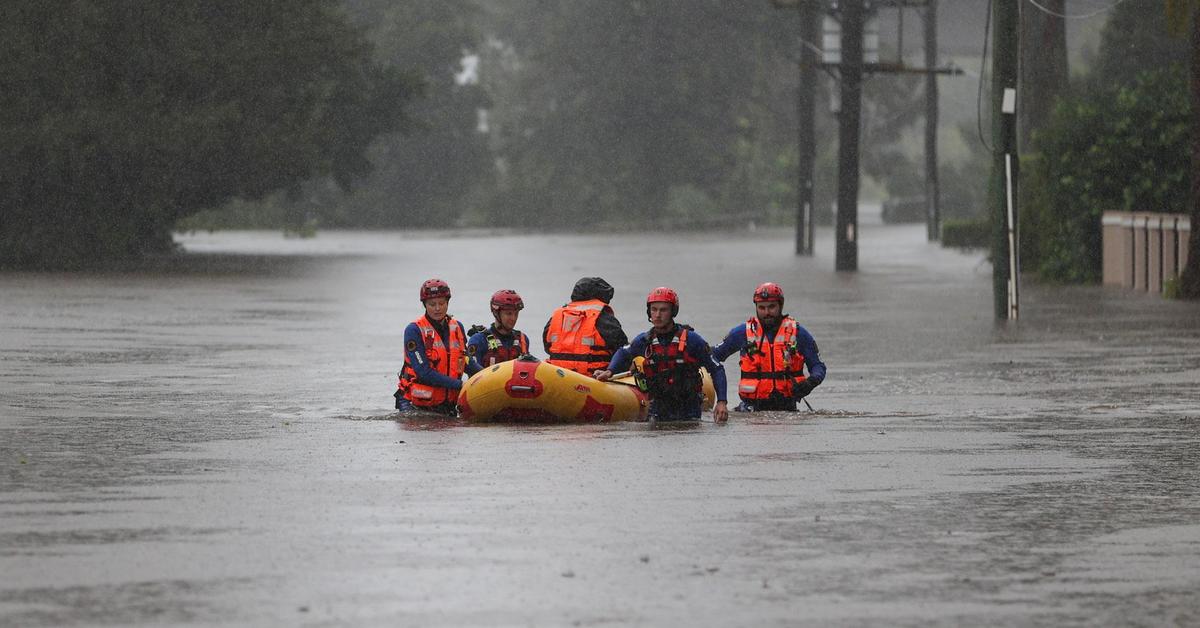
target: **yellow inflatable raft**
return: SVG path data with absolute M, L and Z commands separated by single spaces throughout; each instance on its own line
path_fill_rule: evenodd
M 637 388 L 631 374 L 605 383 L 530 357 L 502 363 L 486 368 L 473 376 L 464 384 L 458 403 L 461 418 L 474 422 L 503 421 L 577 422 L 605 422 L 646 420 L 649 402 L 646 394 Z M 705 408 L 712 408 L 713 388 L 707 372 L 703 372 L 705 385 Z

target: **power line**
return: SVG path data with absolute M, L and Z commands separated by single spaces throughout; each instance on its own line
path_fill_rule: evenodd
M 989 144 L 984 135 L 982 127 L 982 98 L 983 86 L 985 79 L 986 64 L 992 9 L 992 0 L 989 0 L 986 9 L 985 28 L 983 46 L 983 50 L 981 54 L 981 67 L 979 75 L 979 83 L 977 95 L 977 130 L 980 141 L 989 152 L 993 152 L 993 148 Z
M 1087 14 L 1075 15 L 1069 15 L 1056 12 L 1042 5 L 1036 0 L 1028 0 L 1029 3 L 1039 10 L 1049 15 L 1065 19 L 1088 19 L 1112 10 L 1117 6 L 1127 0 L 1116 0 L 1110 5 L 1106 7 Z

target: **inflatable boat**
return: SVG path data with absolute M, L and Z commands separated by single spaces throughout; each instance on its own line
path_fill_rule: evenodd
M 637 385 L 632 373 L 623 374 L 605 382 L 529 357 L 492 365 L 477 373 L 464 383 L 458 402 L 460 418 L 472 422 L 494 422 L 513 421 L 591 423 L 646 420 L 649 407 L 649 398 Z M 711 409 L 715 393 L 707 372 L 702 371 L 705 388 L 704 409 Z

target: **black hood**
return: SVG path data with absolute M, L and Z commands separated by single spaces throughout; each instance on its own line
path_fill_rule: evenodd
M 614 288 L 607 282 L 603 279 L 598 277 L 584 277 L 577 281 L 574 287 L 571 297 L 571 301 L 581 301 L 585 300 L 598 299 L 608 304 L 614 295 Z

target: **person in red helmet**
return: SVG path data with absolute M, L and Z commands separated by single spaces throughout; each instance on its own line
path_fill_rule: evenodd
M 606 367 L 617 349 L 625 345 L 628 339 L 609 304 L 616 291 L 601 277 L 584 277 L 577 281 L 573 289 L 570 302 L 554 311 L 543 330 L 543 344 L 548 357 L 548 363 L 589 376 L 595 371 Z
M 816 342 L 808 331 L 789 315 L 783 313 L 784 291 L 775 283 L 767 282 L 758 286 L 752 295 L 757 314 L 745 323 L 732 328 L 721 344 L 713 350 L 713 358 L 721 363 L 732 353 L 741 353 L 738 391 L 741 401 L 736 411 L 795 410 L 797 401 L 807 396 L 826 377 L 826 366 L 821 360 Z
M 440 279 L 429 279 L 420 286 L 420 299 L 426 312 L 407 326 L 404 332 L 405 363 L 400 374 L 396 397 L 396 409 L 403 411 L 422 410 L 454 416 L 457 411 L 456 407 L 466 362 L 466 340 L 463 325 L 447 313 L 451 293 L 448 284 Z
M 650 416 L 659 421 L 700 419 L 703 394 L 700 368 L 707 369 L 712 376 L 717 398 L 713 413 L 714 421 L 721 422 L 727 421 L 726 378 L 723 365 L 714 359 L 708 343 L 689 326 L 677 323 L 675 319 L 679 311 L 679 301 L 677 293 L 669 287 L 658 287 L 649 292 L 646 300 L 648 321 L 653 325 L 649 331 L 637 335 L 629 345 L 618 350 L 606 369 L 595 372 L 594 377 L 601 381 L 609 381 L 614 371 L 628 370 L 634 356 L 640 355 L 645 357 L 642 367 L 651 399 Z
M 495 320 L 490 326 L 472 334 L 467 343 L 467 353 L 468 357 L 467 374 L 472 375 L 487 367 L 516 358 L 529 352 L 529 340 L 527 336 L 514 328 L 524 304 L 519 294 L 512 289 L 505 289 L 494 292 L 489 303 Z M 477 326 L 473 330 L 481 328 Z

